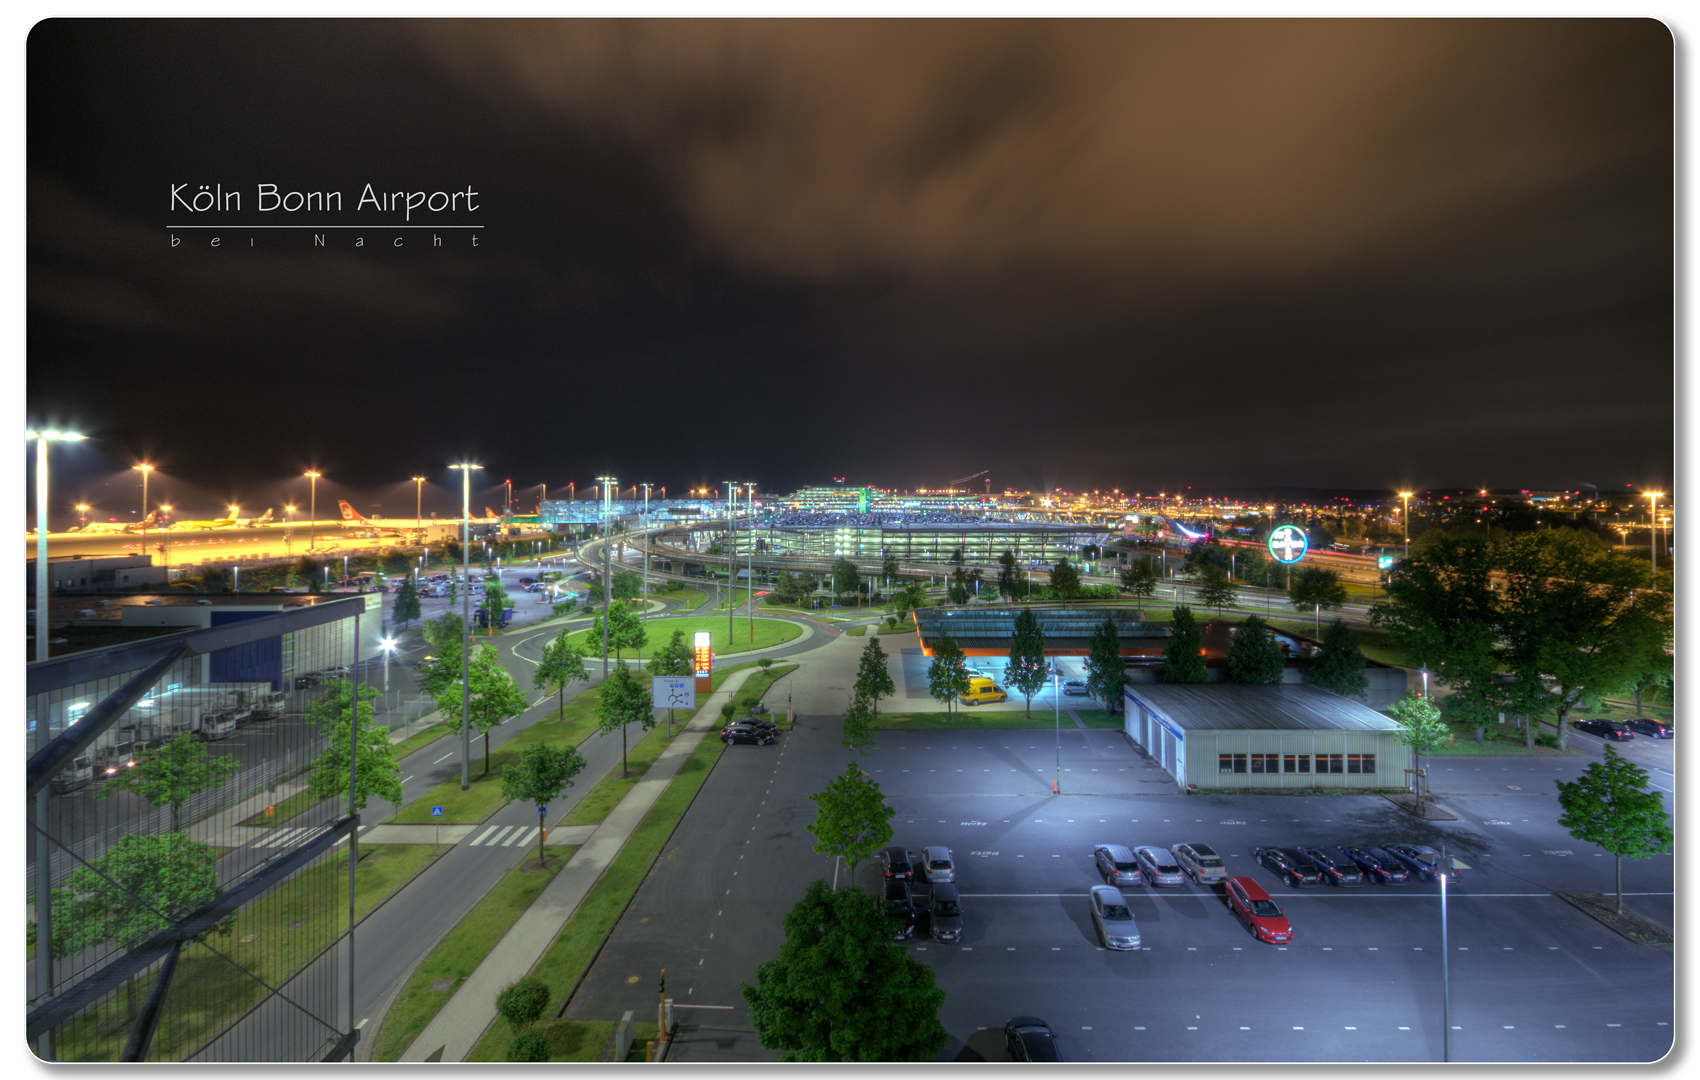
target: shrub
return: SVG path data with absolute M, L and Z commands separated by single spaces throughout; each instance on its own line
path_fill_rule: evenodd
M 1549 748 L 1557 749 L 1559 745 L 1557 737 L 1551 734 L 1543 733 L 1536 736 L 1535 741 L 1536 745 Z
M 516 1029 L 524 1029 L 539 1019 L 547 1008 L 551 998 L 551 990 L 542 980 L 528 976 L 511 983 L 500 992 L 496 1001 L 497 1012 Z M 512 1060 L 546 1060 L 546 1053 L 544 1058 L 525 1058 Z
M 550 1059 L 548 1041 L 544 1033 L 532 1027 L 518 1033 L 509 1044 L 506 1057 L 509 1062 L 546 1062 Z

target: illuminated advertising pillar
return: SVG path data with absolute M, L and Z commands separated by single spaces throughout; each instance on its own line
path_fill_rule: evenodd
M 711 638 L 709 632 L 696 632 L 694 636 L 693 655 L 693 667 L 696 680 L 696 693 L 701 694 L 711 693 L 711 669 L 712 661 Z

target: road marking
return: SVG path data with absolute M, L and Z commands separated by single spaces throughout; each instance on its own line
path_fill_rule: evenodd
M 403 779 L 402 783 L 404 784 L 414 778 L 411 774 L 410 776 Z
M 355 1026 L 357 1030 L 363 1028 L 368 1022 L 370 1018 L 362 1018 Z
M 1357 1030 L 1356 1026 L 1346 1026 L 1344 1030 Z
M 527 843 L 538 835 L 540 831 L 539 827 L 533 826 L 526 829 L 522 829 L 516 832 L 504 842 L 502 846 L 508 846 L 512 845 L 523 837 Z
M 497 826 L 490 826 L 476 839 L 472 841 L 472 846 L 477 846 L 482 844 L 487 837 L 488 837 L 496 830 Z
M 454 756 L 454 752 L 452 751 L 443 757 L 436 760 L 433 764 L 438 764 Z

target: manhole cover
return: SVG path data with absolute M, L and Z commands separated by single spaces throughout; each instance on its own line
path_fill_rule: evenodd
M 433 983 L 432 990 L 437 992 L 446 991 L 452 989 L 455 980 L 451 978 L 442 978 Z
M 627 978 L 627 983 L 635 985 L 640 982 L 642 977 L 639 975 L 632 975 Z
M 642 916 L 637 921 L 641 924 L 646 924 L 652 921 L 652 917 L 646 916 Z
M 259 935 L 255 934 L 249 934 L 240 938 L 240 941 L 245 942 L 251 942 L 258 939 Z
M 309 924 L 306 920 L 302 920 L 289 924 L 289 928 L 296 929 L 305 927 Z

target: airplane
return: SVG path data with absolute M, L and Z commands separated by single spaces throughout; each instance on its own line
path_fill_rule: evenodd
M 223 519 L 211 520 L 182 520 L 169 523 L 169 528 L 180 529 L 191 529 L 210 530 L 236 527 L 241 524 L 240 519 L 235 516 Z
M 157 514 L 151 512 L 142 521 L 129 523 L 113 522 L 96 522 L 80 527 L 74 527 L 66 532 L 88 535 L 111 533 L 126 533 L 139 532 L 146 528 L 154 528 Z
M 358 527 L 372 530 L 374 535 L 389 535 L 401 537 L 413 537 L 421 531 L 418 527 L 404 527 L 381 524 L 365 518 L 346 501 L 338 499 L 338 504 L 342 515 L 344 528 Z
M 260 517 L 250 519 L 242 523 L 244 527 L 256 527 L 271 524 L 273 520 L 274 508 L 268 508 L 264 515 Z

